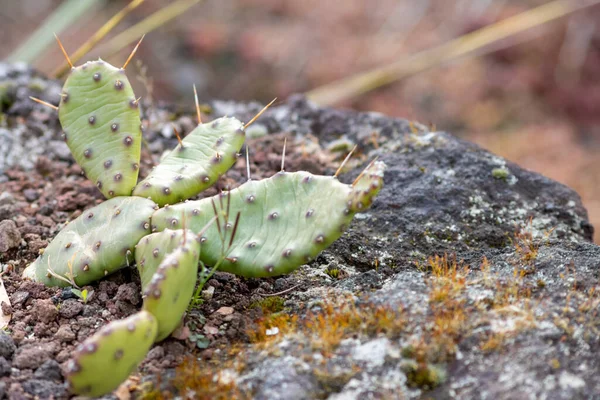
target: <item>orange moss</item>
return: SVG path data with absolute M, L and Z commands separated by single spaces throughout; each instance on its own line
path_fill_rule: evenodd
M 397 337 L 405 327 L 405 321 L 401 317 L 400 312 L 387 307 L 368 304 L 358 306 L 350 300 L 339 304 L 329 302 L 323 305 L 321 312 L 309 314 L 303 322 L 303 330 L 311 336 L 311 343 L 313 347 L 328 352 L 334 350 L 344 338 L 360 334 L 371 336 L 382 334 L 391 337 Z
M 183 398 L 192 398 L 200 400 L 234 400 L 251 398 L 247 394 L 242 392 L 236 385 L 233 379 L 226 377 L 223 372 L 213 373 L 217 368 L 208 364 L 209 363 L 198 361 L 194 356 L 188 356 L 176 369 L 175 377 L 171 382 L 175 389 L 175 392 L 169 391 L 161 391 L 155 388 L 151 391 L 145 393 L 140 397 L 145 400 L 160 400 L 173 399 L 177 395 Z
M 343 339 L 353 336 L 360 335 L 373 336 L 383 334 L 392 338 L 398 337 L 405 327 L 405 323 L 400 311 L 383 306 L 370 304 L 356 305 L 353 299 L 344 298 L 328 301 L 323 303 L 320 311 L 308 313 L 300 322 L 297 316 L 292 316 L 285 314 L 274 314 L 268 317 L 259 319 L 247 333 L 252 343 L 260 343 L 265 344 L 283 338 L 287 333 L 299 331 L 309 336 L 313 347 L 328 352 L 333 351 Z M 278 328 L 277 334 L 271 335 L 266 335 L 267 329 Z
M 515 273 L 524 276 L 533 272 L 533 265 L 538 255 L 539 249 L 543 241 L 547 241 L 554 230 L 554 228 L 549 230 L 544 233 L 544 240 L 534 238 L 531 232 L 533 218 L 530 218 L 527 224 L 524 228 L 518 230 L 514 233 L 514 237 L 511 241 L 515 248 L 516 253 L 518 257 L 518 266 Z
M 266 297 L 259 301 L 253 302 L 250 306 L 250 308 L 260 308 L 264 316 L 267 316 L 271 314 L 283 311 L 284 307 L 284 299 L 279 296 L 274 296 L 270 297 Z
M 450 260 L 446 254 L 442 257 L 438 256 L 430 257 L 424 266 L 416 265 L 422 270 L 431 272 L 429 282 L 431 289 L 429 298 L 430 302 L 437 303 L 441 303 L 449 299 L 455 298 L 461 293 L 465 286 L 467 277 L 470 271 L 468 266 L 462 264 L 462 262 L 457 262 L 455 257 Z
M 193 398 L 201 400 L 216 400 L 237 399 L 244 398 L 232 379 L 223 379 L 221 373 L 215 375 L 212 368 L 207 368 L 199 363 L 194 357 L 188 357 L 181 365 L 177 367 L 175 377 L 172 383 L 178 391 L 185 398 L 185 393 L 191 393 Z
M 256 321 L 253 327 L 246 332 L 251 343 L 265 343 L 279 338 L 291 331 L 295 331 L 297 328 L 297 323 L 298 317 L 295 315 L 291 315 L 283 313 L 271 314 Z M 275 329 L 278 333 L 271 335 L 267 335 L 268 331 L 274 331 Z
M 506 335 L 497 333 L 494 333 L 489 336 L 486 341 L 482 342 L 480 346 L 480 349 L 485 352 L 491 352 L 496 351 L 500 349 L 504 343 L 506 339 Z

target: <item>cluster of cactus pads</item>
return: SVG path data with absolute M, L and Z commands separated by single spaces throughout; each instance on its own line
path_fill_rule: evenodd
M 356 213 L 369 207 L 382 185 L 384 163 L 371 163 L 353 185 L 342 184 L 335 176 L 316 176 L 306 172 L 279 172 L 270 178 L 258 181 L 250 180 L 235 189 L 225 191 L 213 198 L 191 201 L 186 200 L 209 187 L 234 164 L 245 141 L 245 126 L 238 119 L 225 117 L 198 126 L 179 143 L 144 180 L 138 183 L 138 175 L 142 132 L 138 103 L 124 70 L 99 60 L 73 68 L 64 86 L 58 112 L 66 143 L 88 178 L 92 180 L 108 200 L 86 211 L 62 230 L 39 257 L 24 271 L 24 276 L 51 286 L 84 286 L 135 262 L 141 278 L 143 297 L 143 310 L 123 320 L 110 322 L 78 347 L 68 367 L 68 379 L 73 393 L 97 397 L 113 390 L 137 367 L 153 343 L 167 338 L 180 323 L 194 293 L 199 267 L 218 265 L 219 269 L 246 277 L 267 277 L 289 273 L 310 260 L 342 235 Z

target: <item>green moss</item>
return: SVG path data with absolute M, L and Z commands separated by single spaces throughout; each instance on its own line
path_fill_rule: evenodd
M 324 272 L 332 278 L 334 279 L 338 279 L 340 274 L 340 270 L 339 269 L 334 267 L 335 268 L 329 268 Z
M 415 387 L 424 390 L 430 390 L 436 387 L 445 381 L 446 377 L 446 372 L 438 366 L 427 363 L 419 363 L 412 361 L 405 362 L 402 366 L 403 371 L 406 373 L 408 387 Z
M 8 110 L 12 104 L 14 100 L 13 96 L 11 94 L 15 87 L 14 82 L 8 81 L 0 82 L 0 111 Z
M 40 93 L 44 91 L 46 89 L 47 85 L 44 81 L 38 78 L 34 78 L 27 85 L 30 90 Z
M 546 282 L 544 280 L 540 279 L 538 279 L 536 283 L 538 288 L 542 289 L 543 288 L 546 286 Z
M 260 308 L 265 316 L 275 313 L 280 312 L 284 309 L 284 299 L 279 296 L 274 296 L 272 297 L 267 297 L 261 300 L 254 302 L 250 306 L 250 308 Z
M 502 180 L 506 181 L 510 175 L 510 171 L 503 167 L 501 168 L 496 168 L 492 170 L 492 176 L 496 179 Z

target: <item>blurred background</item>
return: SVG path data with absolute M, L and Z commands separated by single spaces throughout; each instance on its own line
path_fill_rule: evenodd
M 128 71 L 140 95 L 193 109 L 192 83 L 197 85 L 201 99 L 258 100 L 265 103 L 276 97 L 283 99 L 294 93 L 304 93 L 327 83 L 403 59 L 488 25 L 550 2 L 546 0 L 221 0 L 137 0 L 139 4 L 82 60 L 100 56 L 117 65 L 123 63 L 135 43 L 127 34 L 138 39 L 141 33 L 127 30 L 149 17 L 155 21 Z M 409 74 L 394 83 L 336 102 L 334 106 L 381 112 L 431 125 L 477 143 L 502 156 L 572 187 L 581 195 L 594 225 L 600 228 L 600 5 L 591 5 L 584 9 L 497 42 L 471 57 L 436 64 L 427 70 Z M 26 59 L 47 75 L 53 76 L 65 61 L 52 35 L 46 43 L 38 38 L 22 49 L 28 37 L 50 19 L 68 52 L 72 53 L 114 15 L 131 2 L 123 0 L 86 0 L 70 1 L 48 0 L 0 0 L 0 24 L 2 31 L 0 60 Z

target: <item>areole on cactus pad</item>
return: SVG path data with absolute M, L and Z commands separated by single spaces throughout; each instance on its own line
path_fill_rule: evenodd
M 289 273 L 308 262 L 342 235 L 356 213 L 369 207 L 382 186 L 385 166 L 382 162 L 371 162 L 352 185 L 340 183 L 336 176 L 319 176 L 304 172 L 280 172 L 265 180 L 250 180 L 236 188 L 202 200 L 187 201 L 210 186 L 235 163 L 245 139 L 245 130 L 268 106 L 245 125 L 233 117 L 223 117 L 202 125 L 197 101 L 199 125 L 138 184 L 141 135 L 138 104 L 123 69 L 99 60 L 72 69 L 63 89 L 61 104 L 57 108 L 67 143 L 75 159 L 108 200 L 86 211 L 60 231 L 40 257 L 25 269 L 24 277 L 52 286 L 79 286 L 88 284 L 135 262 L 140 275 L 143 295 L 143 310 L 123 320 L 111 322 L 83 343 L 74 354 L 67 375 L 73 393 L 98 397 L 113 390 L 135 369 L 153 343 L 168 337 L 178 326 L 192 297 L 201 266 L 202 277 L 207 277 L 207 266 L 247 277 L 268 277 Z

